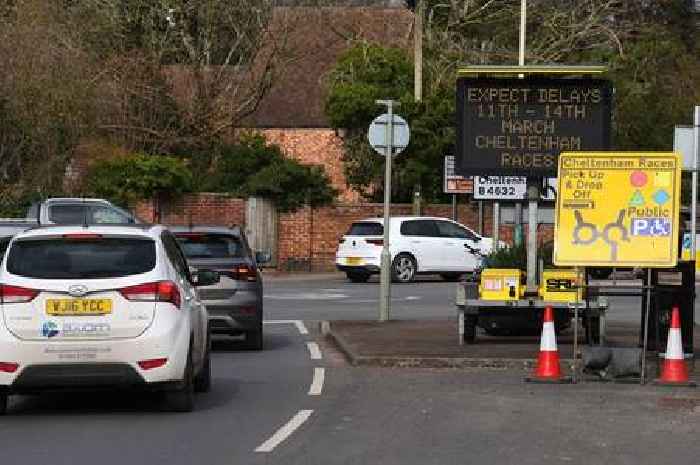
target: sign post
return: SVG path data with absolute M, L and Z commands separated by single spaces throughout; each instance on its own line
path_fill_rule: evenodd
M 392 160 L 393 156 L 399 153 L 409 144 L 409 130 L 406 121 L 393 113 L 394 107 L 400 103 L 392 100 L 376 100 L 377 105 L 386 105 L 388 112 L 378 117 L 371 123 L 368 134 L 369 143 L 374 149 L 385 157 L 384 215 L 383 234 L 383 247 L 381 256 L 379 321 L 388 321 L 390 317 L 391 295 L 391 261 L 389 237 L 390 224 L 391 186 Z

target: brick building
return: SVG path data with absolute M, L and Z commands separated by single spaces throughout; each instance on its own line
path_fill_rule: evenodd
M 354 202 L 359 200 L 358 195 L 347 187 L 342 165 L 343 143 L 340 135 L 332 129 L 324 112 L 325 89 L 324 80 L 342 53 L 359 42 L 375 42 L 387 46 L 410 48 L 413 42 L 413 13 L 403 7 L 388 7 L 382 5 L 399 5 L 403 2 L 355 2 L 362 4 L 372 3 L 376 6 L 326 7 L 322 8 L 300 7 L 276 7 L 273 17 L 273 29 L 275 23 L 291 24 L 287 31 L 289 52 L 293 58 L 280 72 L 254 113 L 243 122 L 244 127 L 261 131 L 269 142 L 279 145 L 287 155 L 305 164 L 319 164 L 325 168 L 333 184 L 340 192 L 339 200 L 343 202 Z

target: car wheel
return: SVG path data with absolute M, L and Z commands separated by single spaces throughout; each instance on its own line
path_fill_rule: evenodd
M 349 280 L 354 283 L 364 283 L 368 281 L 370 277 L 370 274 L 365 272 L 346 272 L 346 275 Z
M 246 345 L 248 349 L 258 351 L 263 349 L 263 332 L 262 321 L 256 330 L 250 331 L 246 333 Z
M 4 392 L 0 392 L 0 416 L 5 415 L 7 412 L 8 398 L 8 394 Z
M 402 253 L 395 257 L 392 263 L 392 279 L 397 282 L 406 283 L 412 282 L 415 278 L 417 267 L 415 259 L 410 254 Z
M 174 412 L 191 412 L 194 408 L 194 380 L 191 353 L 191 348 L 188 356 L 182 383 L 175 390 L 164 392 L 164 402 L 167 409 Z
M 211 388 L 211 338 L 208 334 L 207 338 L 207 342 L 206 351 L 202 368 L 199 374 L 195 377 L 194 384 L 194 388 L 195 392 L 209 392 Z
M 461 273 L 441 273 L 440 275 L 442 279 L 449 282 L 453 282 L 458 281 L 463 274 Z

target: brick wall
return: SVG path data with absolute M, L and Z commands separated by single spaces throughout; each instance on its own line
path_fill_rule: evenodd
M 331 129 L 325 128 L 297 129 L 286 128 L 282 129 L 268 129 L 260 130 L 268 142 L 280 146 L 287 156 L 304 164 L 322 165 L 330 179 L 332 186 L 339 190 L 338 200 L 342 202 L 356 202 L 359 198 L 358 193 L 348 187 L 344 173 L 342 159 L 344 151 L 342 139 Z
M 202 224 L 228 226 L 245 224 L 246 200 L 238 198 L 234 198 L 225 194 L 208 193 L 186 195 L 176 201 L 151 201 L 138 203 L 134 209 L 138 217 L 147 222 L 161 223 L 173 225 Z
M 334 270 L 334 259 L 339 239 L 346 233 L 353 222 L 366 218 L 383 216 L 383 204 L 341 204 L 315 209 L 306 208 L 294 213 L 280 215 L 278 251 L 279 267 L 285 270 Z M 457 221 L 478 231 L 478 208 L 474 205 L 458 205 Z M 452 217 L 452 205 L 424 205 L 423 214 L 427 216 Z M 393 216 L 412 215 L 412 206 L 408 204 L 394 204 L 391 211 Z M 493 228 L 492 213 L 490 208 L 485 208 L 484 223 L 484 235 L 490 236 Z M 502 225 L 500 229 L 500 239 L 508 243 L 512 243 L 513 229 L 512 225 Z
M 317 271 L 334 269 L 334 259 L 339 239 L 346 233 L 353 222 L 366 218 L 383 216 L 383 205 L 375 203 L 348 203 L 315 209 L 303 208 L 293 213 L 280 214 L 278 226 L 278 265 L 280 269 L 289 271 L 302 270 Z M 155 202 L 143 202 L 134 207 L 139 218 L 149 222 L 158 222 L 156 210 L 160 209 L 160 222 L 167 224 L 205 224 L 229 226 L 233 224 L 245 225 L 246 201 L 223 194 L 204 193 L 188 195 L 174 202 L 161 202 L 159 207 Z M 479 231 L 477 204 L 460 204 L 458 208 L 457 221 Z M 452 205 L 424 205 L 423 214 L 427 216 L 452 217 Z M 485 204 L 484 213 L 484 236 L 492 236 L 492 209 Z M 500 239 L 508 244 L 513 242 L 513 225 L 502 225 L 500 229 Z M 392 208 L 392 215 L 412 215 L 411 204 L 394 204 Z M 538 233 L 540 241 L 551 240 L 553 235 L 552 225 L 541 225 Z M 523 238 L 528 233 L 525 225 Z

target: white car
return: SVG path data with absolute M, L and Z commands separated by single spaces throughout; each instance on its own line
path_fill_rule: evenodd
M 392 279 L 401 282 L 412 282 L 418 273 L 438 273 L 446 279 L 455 279 L 462 274 L 472 272 L 479 269 L 483 255 L 490 253 L 493 245 L 492 239 L 483 237 L 465 226 L 445 218 L 429 217 L 391 217 L 389 242 L 392 265 Z M 384 223 L 383 218 L 368 218 L 352 224 L 347 234 L 341 239 L 336 255 L 336 267 L 344 272 L 352 282 L 366 282 L 372 274 L 379 273 L 383 243 Z
M 135 226 L 41 227 L 18 234 L 10 241 L 0 269 L 0 414 L 6 413 L 8 395 L 60 389 L 83 389 L 125 387 L 162 391 L 166 406 L 173 411 L 189 411 L 193 409 L 194 393 L 209 390 L 211 381 L 209 340 L 206 309 L 199 299 L 195 286 L 213 284 L 220 280 L 217 272 L 202 270 L 191 276 L 185 259 L 172 233 L 163 226 Z

